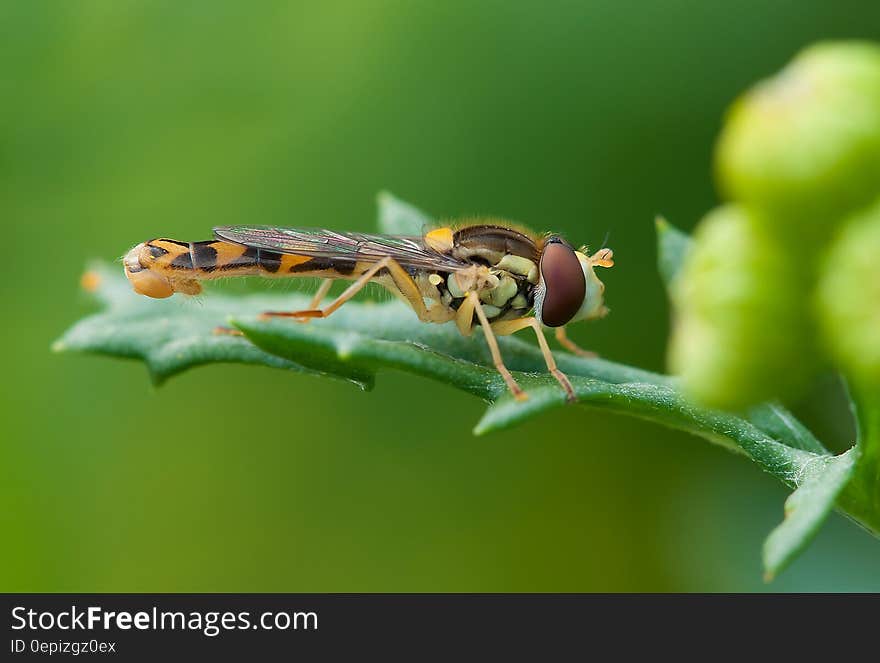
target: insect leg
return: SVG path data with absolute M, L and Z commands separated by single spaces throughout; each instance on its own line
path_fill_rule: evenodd
M 321 283 L 314 295 L 309 305 L 309 309 L 316 309 L 327 294 L 332 286 L 334 279 L 326 278 Z
M 521 318 L 494 323 L 493 328 L 498 335 L 509 335 L 527 327 L 532 327 L 536 334 L 548 370 L 565 390 L 568 401 L 575 401 L 574 391 L 569 380 L 558 368 L 543 332 L 543 328 L 536 318 L 532 317 Z
M 464 336 L 471 336 L 473 329 L 473 317 L 475 309 L 475 300 L 470 297 L 466 297 L 462 302 L 455 315 L 455 323 L 460 333 Z M 475 299 L 478 301 L 478 297 Z
M 391 258 L 385 257 L 363 272 L 353 283 L 325 308 L 321 309 L 314 308 L 289 312 L 273 311 L 262 313 L 262 317 L 320 318 L 327 317 L 352 298 L 370 282 L 381 269 L 389 267 L 389 262 L 393 262 Z
M 218 326 L 213 329 L 213 335 L 227 336 L 244 336 L 243 332 L 237 329 L 232 328 L 223 326 Z
M 387 268 L 396 288 L 411 306 L 416 313 L 420 320 L 425 321 L 429 320 L 428 310 L 424 302 L 422 293 L 412 276 L 393 258 L 388 258 Z
M 575 394 L 572 385 L 568 379 L 558 368 L 546 339 L 541 325 L 536 318 L 529 318 L 530 324 L 535 332 L 549 372 L 553 375 L 566 392 L 567 401 L 572 402 L 576 400 Z
M 506 320 L 492 323 L 493 330 L 497 335 L 502 336 L 510 335 L 531 326 L 531 322 L 532 318 L 528 317 L 516 318 L 518 319 Z
M 309 304 L 309 308 L 306 310 L 316 310 L 331 288 L 334 281 L 332 278 L 327 278 L 322 280 L 322 281 Z M 311 318 L 309 317 L 298 317 L 294 319 L 301 323 L 308 323 Z
M 563 326 L 556 328 L 555 334 L 557 341 L 565 348 L 576 355 L 581 357 L 594 358 L 598 356 L 597 353 L 591 351 L 585 350 L 568 338 L 565 326 Z
M 477 315 L 481 325 L 484 331 L 484 335 L 492 357 L 494 365 L 501 375 L 513 396 L 516 400 L 522 401 L 527 399 L 527 395 L 518 384 L 504 364 L 498 344 L 490 323 L 475 292 L 468 293 L 466 301 L 471 303 L 473 308 Z

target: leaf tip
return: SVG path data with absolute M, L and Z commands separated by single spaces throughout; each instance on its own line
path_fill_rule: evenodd
M 62 353 L 68 351 L 68 345 L 64 341 L 64 339 L 59 339 L 51 344 L 50 348 L 51 352 L 56 353 Z
M 484 416 L 472 429 L 472 434 L 477 437 L 481 437 L 492 430 L 492 426 L 486 422 L 486 418 Z
M 670 229 L 670 225 L 666 218 L 662 215 L 657 214 L 654 220 L 656 231 L 657 229 L 658 234 L 662 234 Z
M 154 388 L 160 388 L 170 376 L 148 364 L 147 367 L 151 385 Z
M 777 552 L 772 545 L 768 537 L 763 544 L 762 551 L 763 582 L 768 584 L 774 581 L 780 571 L 782 571 L 787 564 L 787 560 L 778 556 Z

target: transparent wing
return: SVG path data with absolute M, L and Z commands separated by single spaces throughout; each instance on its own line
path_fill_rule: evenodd
M 250 226 L 240 225 L 215 227 L 214 234 L 218 239 L 255 248 L 288 254 L 328 258 L 340 258 L 368 262 L 375 262 L 387 256 L 393 258 L 403 266 L 432 269 L 455 270 L 468 265 L 448 255 L 437 252 L 425 244 L 422 237 L 385 235 L 353 232 L 340 232 L 316 228 L 291 228 L 267 226 Z

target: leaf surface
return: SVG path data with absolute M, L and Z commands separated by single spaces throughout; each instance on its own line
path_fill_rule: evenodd
M 119 266 L 100 265 L 92 269 L 98 283 L 95 293 L 104 309 L 76 323 L 55 344 L 54 349 L 141 359 L 157 383 L 194 366 L 216 362 L 244 363 L 343 380 L 370 390 L 379 371 L 391 369 L 408 372 L 453 386 L 488 401 L 488 408 L 473 430 L 480 435 L 504 429 L 559 407 L 569 407 L 558 384 L 548 373 L 538 346 L 518 336 L 498 339 L 505 362 L 530 396 L 526 402 L 514 401 L 494 366 L 479 328 L 471 337 L 462 337 L 453 323 L 440 325 L 421 323 L 410 309 L 398 301 L 348 303 L 330 317 L 301 323 L 288 319 L 261 319 L 261 311 L 307 308 L 309 297 L 301 294 L 228 296 L 215 291 L 198 298 L 173 297 L 167 300 L 153 300 L 133 294 Z M 853 453 L 832 457 L 818 440 L 779 403 L 759 405 L 743 416 L 696 406 L 681 394 L 674 378 L 598 358 L 583 358 L 555 350 L 558 366 L 570 377 L 579 404 L 646 419 L 702 437 L 744 455 L 795 490 L 787 503 L 787 518 L 766 540 L 764 556 L 768 577 L 777 573 L 806 546 L 840 496 L 850 516 L 872 529 L 872 512 L 862 510 L 863 495 L 844 491 L 853 468 Z M 402 234 L 421 233 L 431 218 L 387 193 L 379 197 L 381 231 Z M 658 266 L 666 284 L 672 283 L 688 249 L 689 238 L 661 219 L 658 223 Z M 244 335 L 217 334 L 217 327 L 232 326 Z

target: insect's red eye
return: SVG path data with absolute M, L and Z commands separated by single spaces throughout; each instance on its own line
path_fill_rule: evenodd
M 540 271 L 545 291 L 541 313 L 541 320 L 546 326 L 557 327 L 564 325 L 572 319 L 583 303 L 586 292 L 586 283 L 582 267 L 573 249 L 558 238 L 551 238 L 545 246 L 540 263 Z

